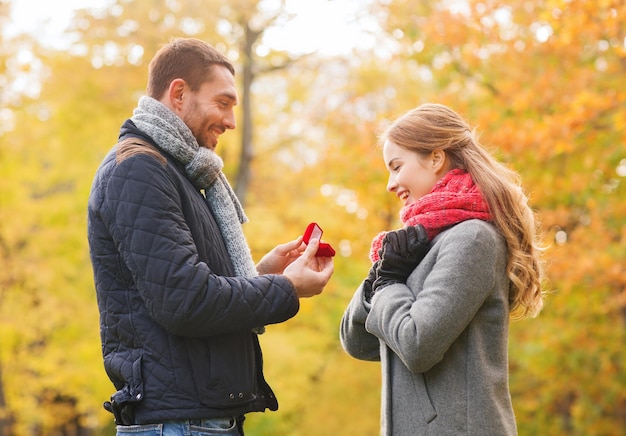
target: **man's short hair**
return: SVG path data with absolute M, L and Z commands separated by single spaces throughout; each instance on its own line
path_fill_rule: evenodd
M 235 70 L 230 61 L 221 53 L 209 44 L 201 40 L 192 38 L 177 38 L 161 48 L 156 54 L 149 64 L 149 76 L 147 88 L 147 95 L 158 100 L 163 96 L 172 81 L 176 79 L 183 79 L 190 87 L 192 91 L 197 91 L 203 83 L 212 80 L 212 70 L 215 65 L 225 66 L 234 76 Z

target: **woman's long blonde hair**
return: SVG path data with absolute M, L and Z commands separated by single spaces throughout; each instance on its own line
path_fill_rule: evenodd
M 458 168 L 468 172 L 480 189 L 489 207 L 493 223 L 506 240 L 508 250 L 507 273 L 510 280 L 510 288 L 509 295 L 511 319 L 520 319 L 536 316 L 543 307 L 541 253 L 534 213 L 528 205 L 528 200 L 521 187 L 520 175 L 500 163 L 478 142 L 475 133 L 457 113 L 444 105 L 427 103 L 410 111 L 395 121 L 382 135 L 382 141 L 388 140 L 401 147 L 427 156 L 435 150 L 443 150 L 450 161 L 451 169 Z

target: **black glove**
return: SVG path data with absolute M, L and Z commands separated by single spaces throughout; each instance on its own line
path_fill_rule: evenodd
M 372 291 L 372 287 L 374 282 L 376 278 L 376 271 L 380 263 L 380 260 L 377 260 L 372 266 L 367 277 L 366 278 L 363 283 L 363 289 L 364 297 L 367 302 L 370 302 L 373 295 Z
M 395 231 L 388 232 L 383 239 L 378 269 L 376 271 L 376 278 L 372 286 L 372 296 L 378 291 L 387 286 L 397 283 L 405 283 L 410 274 L 425 256 L 430 248 L 426 231 L 420 223 L 419 225 L 408 227 Z

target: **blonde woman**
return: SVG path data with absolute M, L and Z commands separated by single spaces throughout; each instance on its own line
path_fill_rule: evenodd
M 370 273 L 356 291 L 343 316 L 340 333 L 342 344 L 347 353 L 358 359 L 381 362 L 382 382 L 381 435 L 513 435 L 517 433 L 508 383 L 508 327 L 510 319 L 534 316 L 542 309 L 540 257 L 533 214 L 521 189 L 518 175 L 495 160 L 478 142 L 472 129 L 456 112 L 440 104 L 425 104 L 408 112 L 393 123 L 382 136 L 384 162 L 390 173 L 387 190 L 398 197 L 403 205 L 400 216 L 405 228 L 379 234 L 373 241 L 370 256 L 374 263 Z

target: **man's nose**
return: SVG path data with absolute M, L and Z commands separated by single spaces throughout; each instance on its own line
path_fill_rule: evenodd
M 235 118 L 234 111 L 231 110 L 229 114 L 225 116 L 223 121 L 224 125 L 227 129 L 235 129 L 236 127 L 236 123 Z

